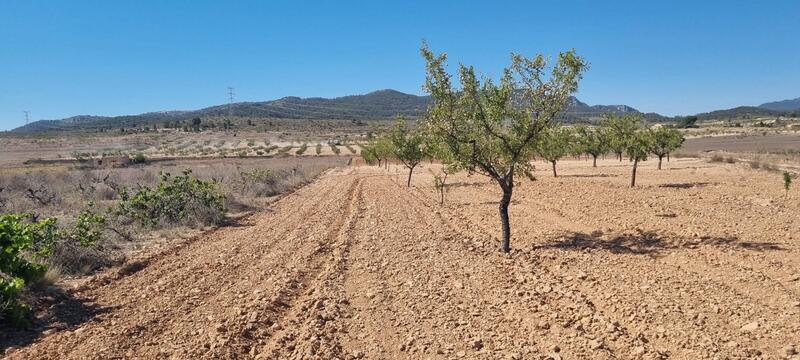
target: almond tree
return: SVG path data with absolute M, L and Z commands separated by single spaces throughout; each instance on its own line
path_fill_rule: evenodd
M 609 151 L 609 139 L 606 129 L 601 127 L 599 128 L 591 128 L 582 124 L 581 126 L 576 127 L 576 132 L 578 136 L 577 140 L 583 151 L 593 157 L 593 167 L 597 167 L 596 163 L 598 156 L 605 154 Z
M 650 134 L 653 142 L 652 153 L 658 157 L 658 169 L 662 170 L 662 161 L 664 157 L 681 146 L 685 140 L 681 132 L 675 129 L 662 126 L 659 126 L 650 128 Z
M 432 172 L 434 176 L 434 186 L 440 197 L 440 205 L 444 205 L 444 196 L 448 186 L 447 181 L 448 176 L 456 173 L 461 170 L 459 162 L 455 161 L 454 155 L 446 144 L 442 143 L 438 138 L 427 133 L 426 140 L 426 148 L 428 153 L 431 158 L 439 161 L 442 165 L 441 175 Z
M 626 114 L 621 116 L 611 113 L 603 114 L 603 120 L 601 120 L 601 126 L 607 132 L 609 149 L 615 153 L 620 161 L 622 161 L 622 157 L 626 150 L 627 140 L 643 122 L 643 118 L 641 114 Z
M 653 145 L 653 140 L 650 132 L 647 128 L 643 128 L 634 131 L 625 139 L 625 151 L 628 157 L 633 163 L 631 181 L 631 187 L 635 187 L 636 175 L 638 164 L 641 161 L 647 160 L 648 154 L 652 151 Z
M 573 133 L 569 129 L 558 124 L 554 124 L 544 131 L 537 145 L 537 153 L 544 159 L 552 164 L 553 177 L 557 177 L 556 164 L 562 157 L 568 155 L 571 151 L 571 146 L 573 142 Z
M 395 158 L 402 162 L 409 170 L 407 184 L 410 188 L 410 181 L 414 169 L 427 155 L 423 147 L 424 138 L 419 131 L 408 129 L 404 119 L 401 118 L 397 120 L 389 138 L 392 146 L 392 152 Z
M 577 90 L 579 81 L 588 64 L 573 51 L 560 53 L 554 66 L 548 67 L 547 60 L 541 55 L 532 58 L 511 54 L 511 65 L 504 70 L 501 79 L 496 84 L 492 79 L 478 80 L 473 67 L 461 65 L 459 69 L 459 81 L 461 89 L 454 87 L 450 74 L 445 70 L 446 54 L 435 55 L 424 43 L 421 52 L 427 63 L 426 91 L 431 94 L 433 101 L 428 110 L 425 120 L 426 130 L 449 148 L 453 155 L 455 162 L 468 171 L 482 173 L 498 183 L 503 193 L 499 206 L 499 212 L 502 224 L 502 251 L 510 252 L 510 228 L 508 210 L 514 187 L 514 175 L 530 175 L 535 147 L 543 132 L 557 115 L 566 108 L 570 95 Z

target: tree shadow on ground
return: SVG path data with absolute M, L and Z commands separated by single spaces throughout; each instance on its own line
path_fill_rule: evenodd
M 455 182 L 448 184 L 448 187 L 456 188 L 461 187 L 479 187 L 487 185 L 487 182 L 483 181 L 484 182 L 468 182 L 463 181 L 459 182 Z
M 115 307 L 105 307 L 86 302 L 59 288 L 50 286 L 44 289 L 34 290 L 22 299 L 34 309 L 35 317 L 28 328 L 16 328 L 0 323 L 0 357 L 11 348 L 21 348 L 34 342 L 46 333 L 54 332 L 76 328 L 102 314 L 111 311 Z
M 661 255 L 664 251 L 687 249 L 693 249 L 703 246 L 712 246 L 755 251 L 776 251 L 785 250 L 780 244 L 772 242 L 757 243 L 740 241 L 738 237 L 732 236 L 717 237 L 705 236 L 694 238 L 688 238 L 672 235 L 660 234 L 654 231 L 638 231 L 634 233 L 612 234 L 607 235 L 600 231 L 595 231 L 591 233 L 572 232 L 562 236 L 555 240 L 545 244 L 537 245 L 533 249 L 557 249 L 582 251 L 587 250 L 600 250 L 618 254 L 644 255 L 656 257 Z
M 708 182 L 690 182 L 688 183 L 671 183 L 659 185 L 659 187 L 664 188 L 682 189 L 686 189 L 700 187 L 704 187 L 712 184 Z
M 559 177 L 570 178 L 599 178 L 614 177 L 618 177 L 621 175 L 611 174 L 568 174 L 566 175 L 559 175 Z

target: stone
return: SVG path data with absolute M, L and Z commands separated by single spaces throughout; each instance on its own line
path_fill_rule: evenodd
M 759 323 L 754 321 L 743 326 L 741 328 L 742 331 L 750 332 L 754 331 L 759 327 Z

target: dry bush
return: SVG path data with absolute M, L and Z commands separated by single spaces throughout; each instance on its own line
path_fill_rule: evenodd
M 56 217 L 59 223 L 69 227 L 88 202 L 94 202 L 107 217 L 102 242 L 96 246 L 82 247 L 67 243 L 56 246 L 49 264 L 66 274 L 81 274 L 118 263 L 124 259 L 124 249 L 130 241 L 145 238 L 153 231 L 162 232 L 221 223 L 220 213 L 192 208 L 193 216 L 185 222 L 164 224 L 155 230 L 132 225 L 112 216 L 111 211 L 119 201 L 119 190 L 125 187 L 135 190 L 139 186 L 153 186 L 158 184 L 160 171 L 178 175 L 185 169 L 192 169 L 194 176 L 206 180 L 215 180 L 224 194 L 226 206 L 236 211 L 251 210 L 263 207 L 270 197 L 290 190 L 308 182 L 325 170 L 347 164 L 347 157 L 289 157 L 276 158 L 213 159 L 190 161 L 156 162 L 134 167 L 118 168 L 66 168 L 44 167 L 15 172 L 0 172 L 0 212 L 33 213 L 39 218 Z M 45 206 L 25 196 L 29 188 L 38 189 L 42 185 L 47 192 L 56 194 L 57 200 Z M 272 178 L 243 184 L 241 174 L 254 171 L 266 171 L 273 174 Z

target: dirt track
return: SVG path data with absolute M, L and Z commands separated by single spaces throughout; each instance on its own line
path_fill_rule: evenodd
M 626 189 L 628 164 L 604 160 L 596 170 L 583 161 L 567 162 L 554 180 L 545 167 L 534 184 L 526 180 L 517 187 L 511 209 L 514 252 L 509 257 L 498 253 L 497 187 L 478 176 L 455 178 L 445 207 L 438 205 L 428 168 L 419 169 L 411 190 L 404 186 L 403 171 L 358 167 L 338 170 L 274 204 L 273 211 L 253 216 L 238 227 L 221 229 L 129 271 L 111 271 L 93 280 L 72 296 L 103 309 L 94 318 L 71 329 L 44 335 L 32 344 L 8 354 L 9 358 L 169 358 L 372 359 L 441 358 L 520 359 L 783 358 L 800 344 L 800 193 L 795 189 L 785 201 L 779 175 L 751 170 L 739 165 L 714 165 L 691 159 L 673 161 L 659 173 L 651 160 L 640 173 L 640 188 Z

